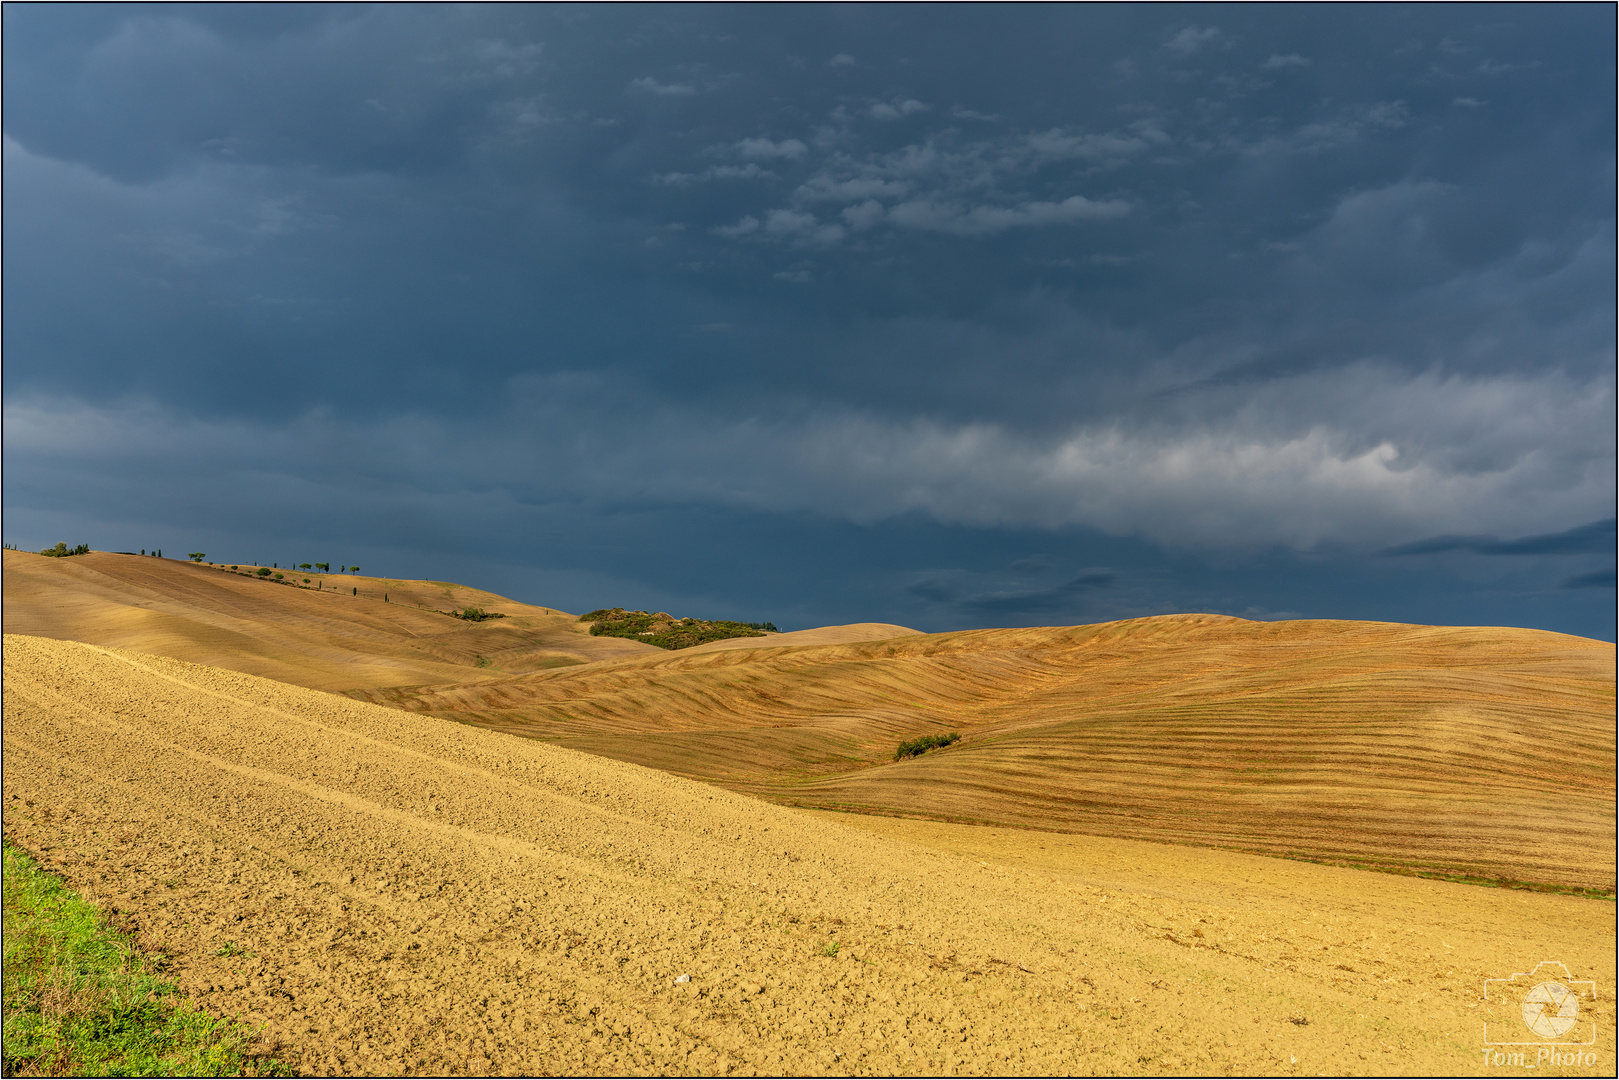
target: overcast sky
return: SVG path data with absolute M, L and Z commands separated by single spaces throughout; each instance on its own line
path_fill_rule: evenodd
M 1541 627 L 1613 639 L 1615 475 L 1615 14 L 1612 6 L 268 7 L 7 5 L 4 10 L 4 530 L 7 543 L 208 552 L 215 561 L 359 563 L 367 573 L 452 579 L 572 611 L 617 605 L 802 626 L 877 619 L 928 629 L 1089 622 L 1178 611 Z

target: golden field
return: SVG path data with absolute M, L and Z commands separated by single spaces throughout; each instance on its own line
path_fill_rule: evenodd
M 61 560 L 5 553 L 6 833 L 165 941 L 203 1001 L 261 1018 L 303 1069 L 350 1072 L 1500 1072 L 1481 1057 L 1484 1022 L 1510 1022 L 1510 1007 L 1483 999 L 1481 983 L 1555 958 L 1605 989 L 1586 1010 L 1602 1053 L 1565 1074 L 1613 1072 L 1613 902 L 1367 871 L 1356 866 L 1612 894 L 1614 879 L 1614 646 L 1540 631 L 1168 616 L 1099 626 L 927 634 L 870 624 L 723 642 L 675 653 L 586 633 L 571 615 L 448 584 L 325 577 L 325 591 L 271 585 L 220 569 L 102 553 Z M 899 740 L 956 729 L 960 743 L 895 763 Z M 441 613 L 473 604 L 509 618 L 470 624 Z M 257 954 L 250 962 L 213 955 L 227 939 Z

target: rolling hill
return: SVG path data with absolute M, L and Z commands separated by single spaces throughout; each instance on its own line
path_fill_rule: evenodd
M 335 591 L 299 590 L 171 560 L 97 554 L 62 560 L 6 553 L 6 629 L 125 647 L 228 668 L 561 745 L 718 784 L 787 805 L 1214 846 L 1405 872 L 1611 891 L 1615 880 L 1614 646 L 1544 631 L 1322 621 L 1261 623 L 1214 615 L 1165 616 L 1083 627 L 988 630 L 929 635 L 879 623 L 731 640 L 673 653 L 625 639 L 589 636 L 572 615 L 450 584 L 343 578 Z M 902 739 L 959 729 L 961 742 L 912 760 L 891 760 Z M 508 619 L 470 624 L 441 613 L 468 604 L 508 613 Z
M 1401 871 L 1612 890 L 1614 882 L 1614 646 L 1541 631 L 1315 621 L 1259 623 L 1218 616 L 1168 616 L 1087 627 L 976 631 L 817 647 L 732 648 L 722 653 L 646 657 L 478 684 L 357 691 L 354 696 L 523 735 L 722 784 L 791 805 L 1203 844 Z M 893 748 L 905 738 L 951 730 L 964 736 L 955 746 L 896 763 Z
M 223 568 L 165 559 L 97 552 L 71 558 L 47 558 L 8 550 L 4 561 L 4 613 L 8 632 L 117 646 L 242 671 L 320 690 L 504 678 L 507 674 L 662 651 L 629 640 L 593 637 L 571 616 L 456 584 L 341 575 L 309 575 L 320 590 L 275 583 Z M 508 618 L 475 624 L 451 617 L 449 611 L 477 606 L 507 614 Z

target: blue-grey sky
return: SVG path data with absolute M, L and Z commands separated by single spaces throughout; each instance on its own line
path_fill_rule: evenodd
M 1615 11 L 1610 5 L 630 7 L 8 5 L 4 10 L 4 530 L 8 543 L 205 552 L 222 560 L 358 562 L 366 572 L 457 579 L 569 610 L 619 605 L 801 625 L 881 619 L 923 628 L 1074 623 L 1177 611 L 1533 626 L 1613 638 L 1615 477 Z

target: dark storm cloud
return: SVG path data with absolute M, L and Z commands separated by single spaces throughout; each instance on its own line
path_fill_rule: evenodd
M 1198 573 L 1180 559 L 1334 552 L 1335 565 L 1425 537 L 1557 535 L 1613 513 L 1613 10 L 1604 8 L 822 8 L 818 7 L 9 6 L 5 8 L 6 527 L 35 531 L 67 514 L 34 478 L 47 474 L 88 503 L 136 490 L 152 514 L 212 521 L 196 462 L 225 490 L 259 493 L 230 511 L 262 533 L 297 509 L 311 529 L 364 503 L 420 553 L 482 529 L 529 530 L 542 563 L 567 531 L 632 515 L 647 531 L 686 512 L 899 532 L 916 515 L 954 536 L 1081 533 L 1108 550 L 1038 582 L 974 580 L 939 610 L 999 617 L 1021 609 L 1103 613 L 1101 595 L 1156 611 Z M 922 550 L 863 595 L 904 595 L 917 567 L 951 564 Z M 1282 595 L 1249 602 L 1191 590 L 1223 610 L 1303 610 Z M 1085 565 L 1119 573 L 1117 588 L 1061 593 Z M 674 584 L 641 582 L 668 607 Z
M 1095 571 L 1077 577 L 1050 588 L 1031 591 L 984 595 L 964 598 L 958 602 L 964 610 L 988 616 L 1009 616 L 1018 617 L 1039 613 L 1071 610 L 1075 599 L 1091 591 L 1117 583 L 1120 575 L 1104 571 Z
M 906 585 L 905 591 L 910 595 L 923 601 L 938 604 L 947 604 L 955 602 L 959 597 L 959 592 L 950 582 L 936 579 L 926 579 Z
M 1616 519 L 1609 519 L 1590 523 L 1563 532 L 1504 541 L 1490 537 L 1438 537 L 1389 548 L 1380 553 L 1386 555 L 1423 555 L 1457 551 L 1463 551 L 1486 555 L 1557 555 L 1613 552 L 1616 542 Z
M 1571 577 L 1563 583 L 1563 588 L 1574 589 L 1610 589 L 1616 587 L 1616 570 L 1611 568 L 1604 570 L 1596 571 Z
M 937 572 L 906 583 L 901 591 L 906 600 L 922 604 L 937 618 L 943 617 L 955 625 L 977 626 L 989 621 L 997 625 L 1017 625 L 1050 620 L 1051 616 L 1073 617 L 1118 606 L 1118 586 L 1130 587 L 1125 575 L 1110 569 L 1065 570 L 1066 559 L 1035 557 L 1014 560 L 1002 570 L 986 573 L 957 569 Z

